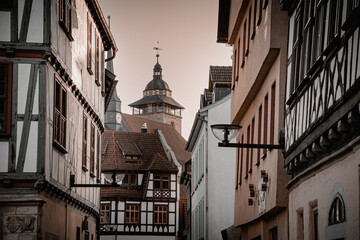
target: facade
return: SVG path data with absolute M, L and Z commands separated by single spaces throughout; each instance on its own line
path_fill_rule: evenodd
M 154 67 L 153 72 L 153 79 L 148 83 L 143 92 L 143 98 L 133 103 L 128 105 L 134 109 L 132 111 L 134 115 L 136 115 L 156 121 L 172 125 L 181 135 L 181 122 L 182 120 L 181 113 L 184 108 L 177 102 L 172 98 L 172 92 L 169 87 L 167 83 L 162 79 L 162 68 L 158 60 L 160 54 L 156 54 L 157 62 Z
M 286 42 L 288 15 L 280 10 L 280 2 L 276 0 L 269 0 L 235 1 L 221 0 L 219 3 L 218 42 L 233 44 L 233 67 L 231 101 L 231 112 L 230 123 L 243 126 L 235 142 L 243 143 L 278 144 L 279 140 L 278 134 L 283 128 L 283 117 L 286 70 L 286 53 L 287 47 Z M 241 229 L 241 239 L 288 239 L 288 193 L 285 185 L 289 179 L 283 167 L 283 156 L 282 151 L 251 148 L 237 148 L 235 187 L 234 227 Z
M 168 154 L 171 152 L 160 130 L 154 133 L 146 132 L 143 127 L 143 132 L 133 132 L 105 131 L 103 138 L 103 156 L 102 171 L 104 175 L 116 172 L 121 181 L 119 187 L 115 188 L 105 188 L 101 190 L 101 239 L 117 239 L 118 235 L 120 239 L 175 239 L 178 228 L 178 208 L 180 194 L 179 191 L 178 175 L 181 170 L 181 166 L 174 155 Z M 113 182 L 105 177 L 105 182 Z
M 211 66 L 209 76 L 209 87 L 205 90 L 205 94 L 201 96 L 201 107 L 195 117 L 192 129 L 185 149 L 191 152 L 191 187 L 190 191 L 191 229 L 191 239 L 195 240 L 200 239 L 222 239 L 222 231 L 232 226 L 234 222 L 234 197 L 235 162 L 236 150 L 230 148 L 218 149 L 216 139 L 212 133 L 210 126 L 219 123 L 230 123 L 230 91 L 232 67 L 227 67 Z M 212 96 L 211 101 L 206 100 L 206 96 Z
M 104 129 L 105 100 L 111 97 L 111 93 L 116 83 L 110 79 L 105 79 L 105 62 L 104 51 L 112 49 L 115 54 L 117 47 L 96 0 L 58 1 L 32 0 L 34 1 L 3 1 L 0 5 L 0 96 L 0 218 L 1 225 L 0 234 L 5 239 L 96 239 L 98 235 L 97 229 L 100 218 L 99 210 L 100 204 L 100 190 L 95 188 L 70 188 L 70 175 L 74 174 L 77 183 L 96 183 L 100 179 L 101 145 L 101 135 Z
M 285 103 L 285 165 L 287 173 L 293 178 L 286 184 L 289 191 L 289 239 L 359 239 L 359 202 L 360 126 L 359 122 L 360 90 L 360 49 L 359 22 L 360 10 L 359 1 L 347 1 L 321 1 L 315 5 L 315 1 L 280 1 L 283 9 L 287 11 L 290 17 L 288 41 L 286 90 Z

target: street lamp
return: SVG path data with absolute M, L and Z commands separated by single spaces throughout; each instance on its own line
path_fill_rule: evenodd
M 240 125 L 224 124 L 216 124 L 210 126 L 213 133 L 216 138 L 222 142 L 217 143 L 219 147 L 226 147 L 247 148 L 255 148 L 276 149 L 284 149 L 284 145 L 282 144 L 277 145 L 269 144 L 254 144 L 234 143 L 230 143 L 231 140 L 237 137 L 240 132 L 241 127 Z
M 106 173 L 102 173 L 106 181 L 111 182 L 111 184 L 76 184 L 75 181 L 75 176 L 74 174 L 70 174 L 70 188 L 75 187 L 98 187 L 102 188 L 117 187 L 121 187 L 121 185 L 119 183 L 124 179 L 125 175 L 126 174 L 116 174 L 116 172 L 104 172 Z

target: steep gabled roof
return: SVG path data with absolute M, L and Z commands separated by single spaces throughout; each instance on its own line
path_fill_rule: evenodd
M 127 128 L 129 132 L 136 132 L 140 133 L 143 125 L 145 122 L 147 125 L 147 129 L 148 133 L 153 133 L 157 130 L 161 130 L 165 137 L 166 141 L 174 152 L 178 161 L 179 161 L 182 166 L 191 158 L 191 154 L 185 150 L 185 146 L 187 141 L 178 133 L 174 127 L 168 124 L 163 123 L 151 120 L 141 117 L 141 115 L 131 115 L 122 113 L 122 119 Z
M 123 132 L 115 131 L 105 131 L 103 134 L 103 153 L 102 172 L 122 171 L 120 172 L 129 171 L 134 171 L 139 172 L 147 170 L 154 160 L 155 155 L 163 156 L 166 161 L 169 161 L 166 156 L 164 149 L 156 133 Z M 133 158 L 130 162 L 125 156 L 138 156 L 138 160 L 134 164 Z M 164 166 L 164 170 L 172 170 L 174 169 L 167 166 Z M 156 158 L 160 160 L 160 157 Z

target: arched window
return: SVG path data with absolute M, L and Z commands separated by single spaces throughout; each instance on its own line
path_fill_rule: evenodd
M 330 211 L 329 214 L 329 225 L 340 223 L 345 221 L 345 206 L 343 201 L 340 195 L 339 195 L 335 197 L 331 205 Z

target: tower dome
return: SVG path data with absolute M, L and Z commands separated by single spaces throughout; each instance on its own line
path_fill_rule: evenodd
M 143 93 L 143 98 L 128 105 L 133 108 L 133 114 L 138 115 L 154 120 L 174 125 L 181 134 L 181 111 L 185 108 L 172 98 L 172 92 L 168 85 L 162 78 L 162 68 L 159 62 L 159 54 L 156 54 L 157 61 L 153 69 L 153 79 L 147 84 Z

